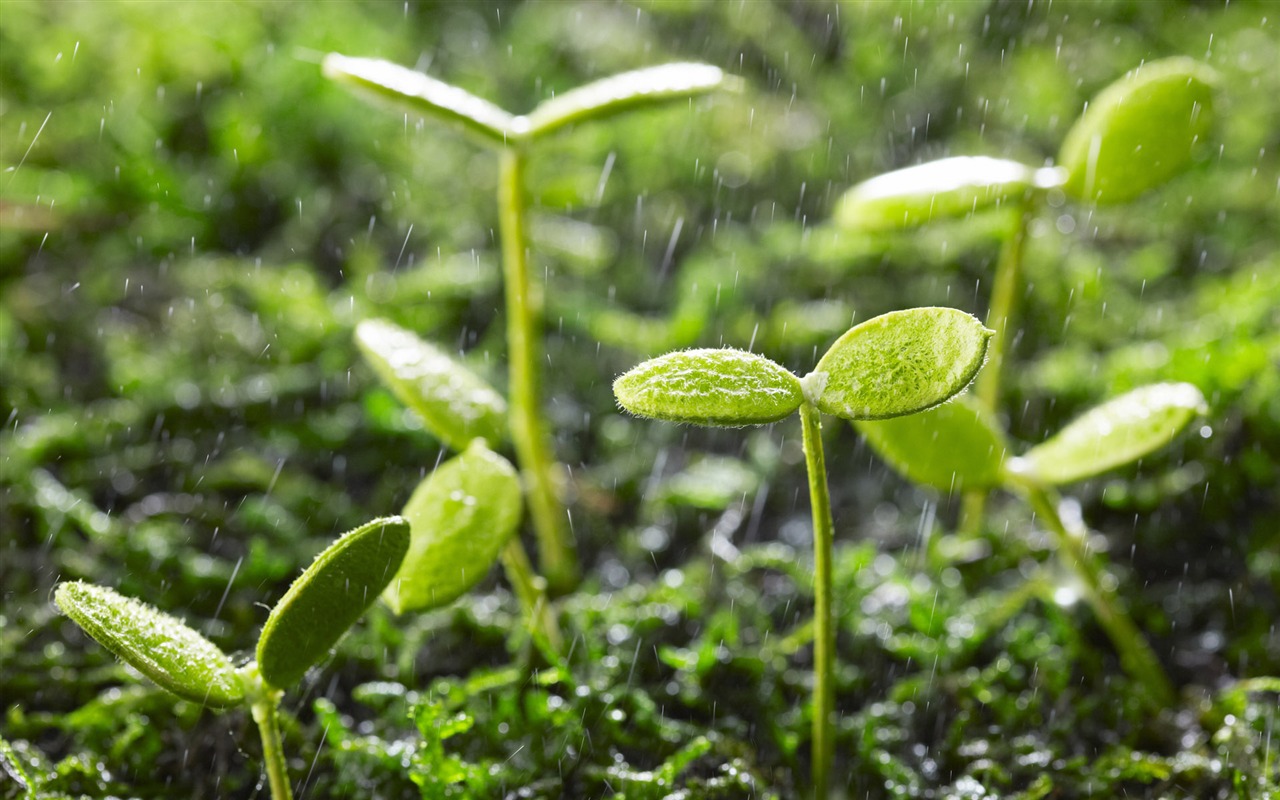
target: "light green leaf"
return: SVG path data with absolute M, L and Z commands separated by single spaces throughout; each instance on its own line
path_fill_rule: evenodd
M 482 379 L 441 350 L 385 319 L 364 320 L 356 326 L 355 339 L 370 365 L 401 402 L 408 406 L 422 418 L 426 428 L 453 449 L 462 451 L 475 437 L 483 438 L 492 443 L 502 442 L 506 435 L 507 405 L 505 399 Z
M 1101 204 L 1123 203 L 1170 179 L 1190 164 L 1196 145 L 1204 141 L 1212 124 L 1214 84 L 1218 78 L 1212 69 L 1194 60 L 1180 57 L 1148 63 L 1126 74 L 1099 94 L 1064 138 L 1059 161 L 1069 174 L 1064 189 L 1078 199 Z
M 277 688 L 285 688 L 297 682 L 310 667 L 322 660 L 337 641 L 362 615 L 394 577 L 409 547 L 410 531 L 408 522 L 398 516 L 374 520 L 345 534 L 318 555 L 313 563 L 292 585 L 269 615 L 257 645 L 257 662 L 263 680 Z
M 524 119 L 517 121 L 517 126 L 527 125 L 527 135 L 534 139 L 545 136 L 564 127 L 584 121 L 604 118 L 634 109 L 687 99 L 724 87 L 735 88 L 740 80 L 711 65 L 696 63 L 673 63 L 615 75 L 568 91 L 542 103 Z
M 1141 387 L 1097 406 L 1070 423 L 1056 435 L 1028 451 L 1023 457 L 1010 464 L 1010 470 L 1043 484 L 1058 485 L 1082 480 L 1135 461 L 1167 444 L 1197 416 L 1207 411 L 1205 400 L 1198 388 L 1188 383 L 1164 383 Z
M 402 512 L 411 527 L 412 536 L 409 550 L 396 577 L 383 594 L 384 601 L 397 613 L 443 607 L 463 594 L 485 576 L 519 523 L 522 512 L 522 494 L 516 471 L 509 462 L 477 440 L 460 455 L 439 466 L 418 486 Z
M 375 99 L 389 102 L 399 109 L 443 120 L 458 127 L 488 143 L 504 146 L 520 138 L 514 127 L 515 118 L 503 109 L 462 89 L 393 63 L 377 59 L 350 57 L 331 52 L 323 60 L 322 69 L 325 76 Z
M 135 599 L 124 596 L 108 588 L 82 582 L 58 584 L 54 597 L 56 606 L 102 645 L 165 689 L 186 700 L 213 708 L 228 708 L 240 704 L 244 697 L 244 688 L 229 657 L 214 644 L 179 620 Z
M 970 489 L 994 489 L 1004 484 L 1004 464 L 1010 453 L 1005 436 L 992 417 L 969 396 L 960 396 L 954 401 L 918 414 L 877 421 L 857 421 L 853 424 L 878 454 L 901 474 L 914 482 L 948 492 Z
M 845 229 L 861 232 L 874 232 L 915 226 L 941 219 L 961 218 L 995 205 L 1021 205 L 1033 190 L 1056 186 L 1062 179 L 1060 172 L 1052 168 L 1038 170 L 1019 162 L 982 156 L 947 158 L 882 174 L 852 187 L 839 200 L 834 216 L 837 225 Z
M 642 363 L 618 378 L 613 386 L 615 396 L 622 408 L 634 414 L 670 421 L 719 426 L 740 426 L 776 422 L 795 412 L 804 400 L 799 379 L 779 364 L 764 357 L 740 350 L 726 349 L 702 349 L 674 352 Z
M 942 403 L 967 387 L 983 364 L 991 332 L 972 316 L 952 308 L 930 307 L 897 311 L 878 316 L 847 331 L 824 355 L 813 372 L 804 378 L 805 397 L 821 411 L 846 419 L 883 419 L 919 412 Z

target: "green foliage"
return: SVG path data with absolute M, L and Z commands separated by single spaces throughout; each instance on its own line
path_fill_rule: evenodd
M 244 698 L 244 688 L 228 656 L 214 644 L 179 620 L 137 600 L 123 596 L 108 588 L 82 582 L 70 582 L 59 585 L 54 597 L 57 606 L 102 645 L 161 686 L 181 698 L 213 708 L 229 708 L 240 704 Z
M 371 521 L 343 535 L 318 555 L 314 563 L 297 578 L 273 609 L 264 626 L 256 648 L 258 667 L 264 680 L 278 688 L 288 687 L 298 682 L 309 668 L 323 659 L 338 640 L 375 600 L 396 574 L 410 544 L 410 524 L 400 517 L 388 517 Z
M 981 368 L 992 332 L 971 315 L 949 308 L 920 308 L 888 313 L 851 328 L 825 353 L 811 374 L 804 379 L 806 395 L 821 411 L 846 419 L 882 419 L 915 413 L 939 405 L 967 387 Z
M 638 365 L 614 381 L 613 390 L 620 406 L 631 413 L 668 421 L 732 427 L 776 422 L 793 414 L 804 400 L 800 380 L 782 366 L 764 357 L 743 351 L 725 348 L 689 350 L 667 354 Z
M 1004 433 L 989 413 L 980 408 L 972 397 L 966 395 L 946 404 L 919 414 L 878 421 L 855 421 L 854 427 L 888 463 L 910 480 L 948 493 L 968 489 L 994 489 L 1005 485 L 1005 461 L 1012 455 Z
M 462 453 L 433 470 L 414 491 L 402 512 L 410 527 L 411 537 L 407 554 L 394 580 L 388 585 L 382 597 L 396 613 L 439 608 L 453 602 L 484 578 L 519 524 L 524 507 L 517 472 L 506 459 L 488 449 L 478 438 Z
M 1172 58 L 1149 63 L 1133 70 L 1097 95 L 1064 139 L 1058 161 L 1068 174 L 1064 189 L 1081 200 L 1101 204 L 1124 203 L 1177 175 L 1191 163 L 1198 145 L 1202 145 L 1213 123 L 1214 87 L 1218 80 L 1212 68 L 1187 58 Z
M 364 320 L 355 327 L 356 341 L 369 364 L 400 401 L 416 412 L 422 419 L 428 430 L 455 450 L 463 450 L 477 436 L 495 444 L 506 438 L 506 400 L 478 376 L 439 349 L 411 333 L 385 320 Z

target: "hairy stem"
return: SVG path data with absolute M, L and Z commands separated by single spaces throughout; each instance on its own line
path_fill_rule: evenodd
M 1175 692 L 1159 660 L 1140 630 L 1125 611 L 1118 597 L 1106 579 L 1103 569 L 1088 551 L 1086 541 L 1088 532 L 1078 525 L 1068 525 L 1059 511 L 1056 497 L 1048 490 L 1041 487 L 1027 487 L 1026 492 L 1032 506 L 1056 537 L 1060 556 L 1080 581 L 1084 597 L 1118 653 L 1122 667 L 1131 678 L 1147 689 L 1150 698 L 1159 709 L 1171 707 L 1175 698 Z
M 280 731 L 278 721 L 278 706 L 280 693 L 276 691 L 267 691 L 260 694 L 251 704 L 251 713 L 258 726 L 262 743 L 264 764 L 268 778 L 272 800 L 292 800 L 292 793 L 282 749 Z
M 814 532 L 814 581 L 815 603 L 814 658 L 814 688 L 812 722 L 812 780 L 815 797 L 823 800 L 828 796 L 831 767 L 834 753 L 832 717 L 834 711 L 833 678 L 833 657 L 835 644 L 832 586 L 833 526 L 822 441 L 820 411 L 808 402 L 804 402 L 800 409 Z
M 538 546 L 541 567 L 553 593 L 560 594 L 573 590 L 578 580 L 576 557 L 567 524 L 567 514 L 557 491 L 554 459 L 550 452 L 550 438 L 543 425 L 539 400 L 540 368 L 540 312 L 535 303 L 529 276 L 523 177 L 525 153 L 509 146 L 501 151 L 499 186 L 499 210 L 507 320 L 511 435 L 522 475 Z
M 545 579 L 535 573 L 525 550 L 518 538 L 513 536 L 502 551 L 501 558 L 507 578 L 518 598 L 523 609 L 530 632 L 536 645 L 552 663 L 556 663 L 563 655 L 563 640 L 552 608 L 547 597 Z

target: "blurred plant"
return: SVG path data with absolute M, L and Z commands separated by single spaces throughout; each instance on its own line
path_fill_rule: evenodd
M 389 62 L 331 54 L 325 58 L 323 68 L 328 77 L 408 111 L 452 123 L 499 152 L 500 171 L 498 201 L 506 302 L 511 436 L 525 482 L 543 572 L 553 593 L 569 592 L 579 581 L 574 547 L 558 485 L 557 471 L 539 402 L 541 317 L 540 294 L 532 287 L 529 273 L 524 172 L 529 152 L 542 140 L 563 128 L 616 115 L 627 110 L 692 98 L 730 84 L 733 80 L 716 67 L 702 64 L 676 63 L 616 75 L 561 94 L 542 103 L 528 115 L 514 115 L 462 89 Z
M 817 797 L 827 797 L 834 749 L 831 717 L 834 709 L 833 677 L 835 640 L 832 589 L 833 526 L 821 436 L 821 412 L 850 420 L 883 419 L 913 414 L 940 405 L 966 388 L 982 367 L 991 333 L 974 318 L 952 308 L 919 308 L 885 314 L 849 329 L 819 360 L 813 372 L 801 379 L 771 359 L 734 349 L 706 349 L 675 352 L 642 363 L 614 381 L 614 393 L 621 407 L 634 414 L 669 421 L 729 427 L 774 423 L 800 411 L 814 533 L 815 644 L 812 731 L 812 780 Z
M 106 648 L 178 698 L 217 710 L 247 706 L 260 730 L 267 775 L 273 800 L 290 800 L 292 792 L 282 748 L 277 709 L 284 689 L 299 682 L 308 669 L 323 659 L 342 635 L 353 625 L 391 581 L 410 547 L 409 523 L 398 517 L 376 519 L 344 535 L 324 550 L 293 584 L 272 610 L 257 642 L 256 659 L 237 669 L 224 651 L 176 618 L 106 587 L 82 582 L 61 583 L 53 596 L 58 608 Z

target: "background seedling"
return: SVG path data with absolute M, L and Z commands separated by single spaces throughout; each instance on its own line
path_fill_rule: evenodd
M 557 467 L 540 407 L 541 309 L 529 275 L 524 172 L 528 154 L 540 140 L 568 126 L 609 117 L 633 109 L 687 99 L 719 89 L 732 81 L 718 68 L 705 64 L 677 63 L 621 74 L 568 91 L 539 105 L 528 115 L 515 116 L 485 100 L 426 75 L 385 61 L 330 54 L 323 62 L 326 76 L 409 112 L 440 119 L 458 127 L 499 152 L 499 224 L 504 270 L 509 377 L 511 438 L 522 473 L 539 549 L 541 567 L 553 592 L 562 593 L 575 587 L 578 577 L 576 557 L 558 487 Z
M 178 619 L 106 587 L 82 582 L 61 583 L 54 594 L 55 604 L 93 638 L 163 688 L 185 700 L 218 710 L 247 705 L 260 731 L 265 765 L 273 800 L 287 800 L 293 796 L 279 737 L 278 706 L 283 690 L 297 683 L 309 668 L 317 664 L 390 582 L 409 548 L 409 524 L 398 516 L 374 520 L 348 533 L 326 548 L 292 585 L 270 613 L 256 646 L 256 660 L 237 668 L 226 653 Z
M 990 299 L 986 324 L 996 331 L 987 366 L 975 387 L 975 397 L 986 413 L 999 414 L 1002 376 L 1009 343 L 1008 333 L 1016 317 L 1022 292 L 1021 270 L 1028 220 L 1041 208 L 1050 192 L 1062 192 L 1080 202 L 1102 205 L 1125 203 L 1166 182 L 1189 166 L 1212 125 L 1214 71 L 1203 64 L 1181 57 L 1144 64 L 1106 88 L 1092 101 L 1064 138 L 1056 167 L 1036 168 L 1015 161 L 985 157 L 948 158 L 880 175 L 853 187 L 840 199 L 834 220 L 841 229 L 872 233 L 915 226 L 938 220 L 962 218 L 989 208 L 1005 208 L 1014 220 L 1001 243 Z M 985 491 L 973 484 L 966 494 L 961 524 L 970 532 L 980 527 Z
M 814 532 L 815 641 L 812 746 L 812 780 L 816 797 L 827 797 L 834 750 L 832 734 L 834 649 L 835 643 L 831 565 L 834 531 L 821 437 L 821 412 L 847 419 L 882 419 L 911 414 L 939 405 L 965 389 L 982 366 L 991 332 L 970 315 L 946 308 L 923 308 L 884 314 L 852 328 L 833 345 L 803 379 L 765 357 L 734 349 L 706 349 L 671 353 L 640 364 L 614 381 L 614 393 L 620 405 L 631 413 L 669 421 L 732 427 L 776 422 L 800 412 Z

